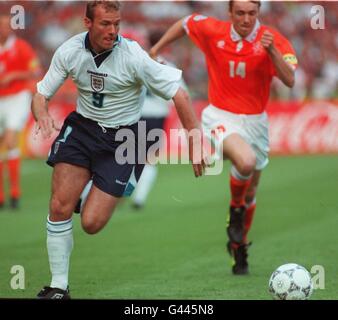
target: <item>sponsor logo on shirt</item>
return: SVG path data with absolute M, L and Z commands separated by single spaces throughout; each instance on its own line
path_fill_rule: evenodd
M 217 48 L 224 49 L 225 45 L 225 41 L 223 40 L 221 40 L 217 42 Z
M 253 44 L 253 54 L 255 55 L 259 55 L 263 54 L 264 50 L 264 49 L 260 42 L 257 42 Z

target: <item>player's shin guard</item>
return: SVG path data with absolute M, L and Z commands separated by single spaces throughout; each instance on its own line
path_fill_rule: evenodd
M 248 188 L 250 184 L 251 176 L 252 175 L 246 176 L 242 176 L 237 170 L 234 166 L 232 166 L 231 171 L 230 181 L 231 199 L 231 206 L 236 207 L 244 206 L 245 204 L 245 195 Z
M 9 172 L 10 188 L 10 195 L 12 199 L 18 199 L 20 196 L 20 153 L 19 149 L 13 149 L 8 152 L 8 168 Z
M 47 223 L 47 248 L 52 279 L 50 287 L 65 290 L 67 289 L 68 285 L 69 262 L 71 253 L 73 246 L 72 218 L 65 221 L 54 222 L 50 221 L 48 216 Z
M 252 224 L 255 211 L 256 207 L 256 199 L 254 199 L 251 203 L 246 205 L 246 210 L 244 224 L 244 243 L 248 243 L 247 235 L 248 235 L 250 229 Z

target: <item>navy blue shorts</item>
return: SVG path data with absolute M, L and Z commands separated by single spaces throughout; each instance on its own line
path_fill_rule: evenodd
M 142 172 L 144 166 L 144 162 L 138 163 L 138 127 L 137 123 L 130 126 L 116 128 L 103 128 L 96 122 L 89 119 L 85 118 L 76 112 L 73 112 L 68 115 L 58 136 L 53 143 L 50 152 L 47 162 L 51 167 L 58 163 L 68 163 L 86 168 L 91 172 L 94 185 L 101 190 L 116 197 L 129 196 L 132 192 Z M 126 138 L 121 141 L 116 141 L 115 137 L 120 129 L 127 129 L 132 131 L 133 135 L 133 139 Z M 121 152 L 121 144 L 128 146 L 128 150 L 133 150 L 134 155 L 133 160 L 122 164 L 121 159 L 126 157 L 126 153 Z

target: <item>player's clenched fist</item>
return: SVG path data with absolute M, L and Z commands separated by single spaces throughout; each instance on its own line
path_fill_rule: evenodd
M 266 30 L 264 32 L 260 41 L 263 47 L 268 50 L 272 49 L 272 47 L 274 43 L 274 35 L 270 32 Z

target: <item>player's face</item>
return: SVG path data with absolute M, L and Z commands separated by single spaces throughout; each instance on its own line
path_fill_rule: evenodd
M 11 32 L 10 21 L 10 17 L 2 15 L 1 17 L 0 15 L 0 42 L 5 42 L 10 34 Z
M 249 1 L 234 1 L 232 9 L 229 13 L 234 27 L 238 34 L 244 37 L 248 36 L 254 28 L 258 15 L 259 9 L 258 4 L 253 3 Z
M 85 17 L 85 24 L 89 31 L 89 36 L 90 42 L 94 50 L 98 53 L 112 48 L 115 40 L 116 40 L 119 31 L 120 21 L 121 20 L 120 11 L 111 10 L 107 12 L 103 6 L 97 6 L 94 12 L 94 16 L 93 21 Z

